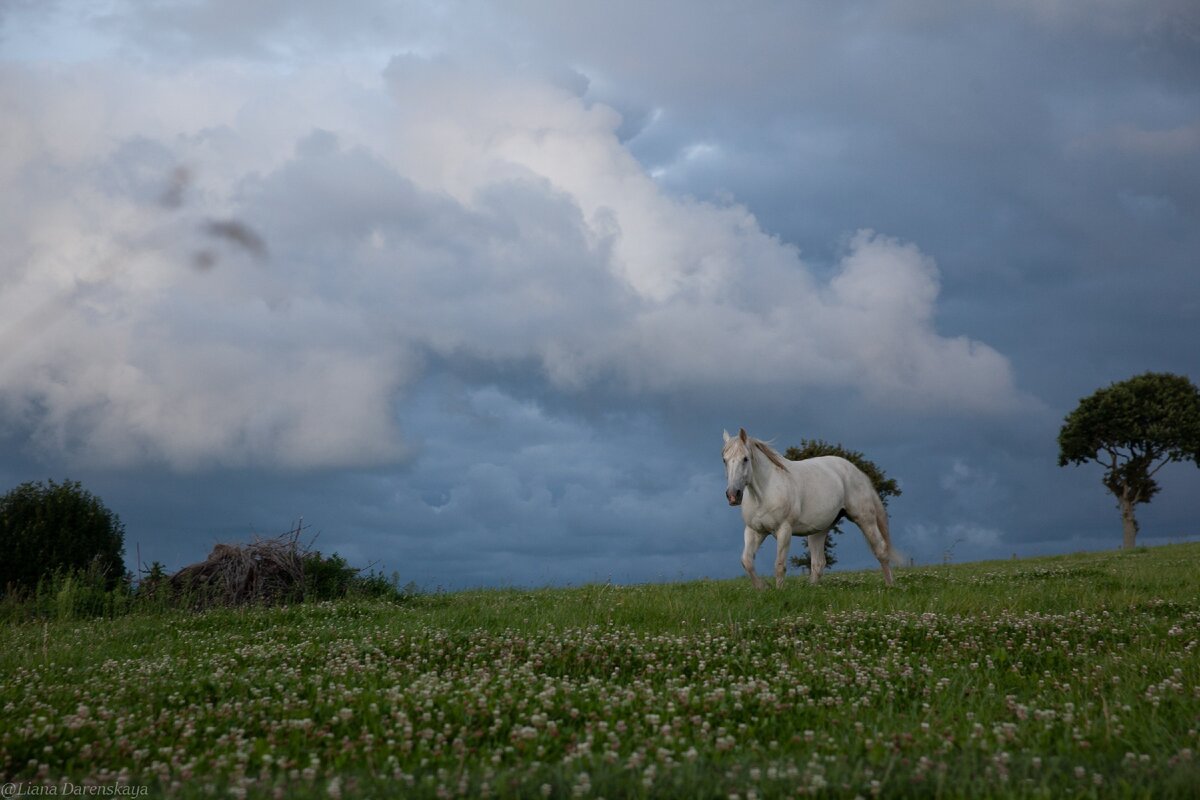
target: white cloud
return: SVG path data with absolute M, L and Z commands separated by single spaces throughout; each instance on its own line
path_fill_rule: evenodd
M 1012 408 L 1018 401 L 1007 359 L 981 342 L 941 336 L 935 329 L 938 269 L 916 246 L 865 231 L 852 236 L 833 280 L 821 280 L 794 248 L 767 234 L 744 206 L 706 203 L 665 193 L 618 141 L 619 115 L 533 74 L 499 73 L 459 61 L 396 58 L 381 80 L 357 69 L 277 71 L 213 62 L 180 72 L 152 73 L 105 67 L 0 67 L 0 93 L 18 112 L 5 119 L 0 178 L 6 220 L 0 252 L 0 414 L 33 430 L 36 444 L 100 463 L 343 465 L 395 460 L 403 452 L 393 402 L 418 373 L 422 351 L 502 362 L 537 362 L 553 386 L 576 392 L 605 381 L 628 393 L 691 391 L 742 385 L 777 393 L 824 385 L 862 392 L 883 405 L 987 412 Z

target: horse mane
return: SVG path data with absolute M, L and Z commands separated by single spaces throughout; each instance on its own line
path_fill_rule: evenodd
M 760 452 L 776 467 L 786 472 L 788 471 L 787 462 L 779 453 L 772 448 L 768 442 L 750 437 L 748 437 L 748 445 L 752 447 Z M 723 454 L 728 452 L 734 442 L 740 441 L 739 437 L 735 437 L 730 438 L 723 448 Z
M 785 459 L 766 442 L 758 439 L 751 439 L 752 445 L 767 457 L 772 464 L 786 473 L 788 470 Z

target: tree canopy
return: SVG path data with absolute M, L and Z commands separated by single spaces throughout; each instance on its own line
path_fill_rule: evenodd
M 1117 499 L 1124 523 L 1124 547 L 1134 547 L 1138 528 L 1133 507 L 1149 502 L 1160 489 L 1153 476 L 1168 463 L 1189 460 L 1200 466 L 1200 390 L 1186 377 L 1170 373 L 1148 372 L 1101 389 L 1081 400 L 1076 408 L 1067 415 L 1058 437 L 1060 466 L 1094 461 L 1105 467 L 1104 484 Z
M 33 589 L 40 579 L 56 571 L 72 572 L 93 568 L 100 571 L 109 585 L 115 585 L 124 575 L 123 553 L 124 543 L 124 528 L 118 516 L 77 482 L 67 481 L 60 483 L 51 480 L 46 484 L 31 482 L 21 484 L 0 498 L 0 592 L 6 591 L 8 586 Z

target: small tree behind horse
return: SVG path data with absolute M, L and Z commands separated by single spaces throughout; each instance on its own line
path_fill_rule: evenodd
M 810 583 L 817 583 L 825 567 L 824 544 L 829 531 L 844 515 L 859 527 L 881 565 L 886 585 L 893 585 L 891 564 L 900 562 L 891 544 L 886 511 L 869 478 L 852 463 L 838 456 L 822 456 L 794 462 L 783 458 L 765 442 L 749 437 L 743 428 L 736 437 L 724 432 L 723 458 L 727 477 L 726 497 L 730 506 L 740 506 L 745 527 L 742 563 L 756 589 L 766 586 L 753 569 L 755 556 L 767 536 L 775 536 L 777 544 L 775 567 L 776 588 L 782 588 L 786 571 L 788 551 L 793 534 L 807 535 L 811 562 Z

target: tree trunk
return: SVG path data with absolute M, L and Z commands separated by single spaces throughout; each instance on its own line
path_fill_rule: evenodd
M 1123 493 L 1118 499 L 1123 523 L 1123 549 L 1131 549 L 1135 547 L 1135 542 L 1139 527 L 1134 514 L 1134 502 Z

